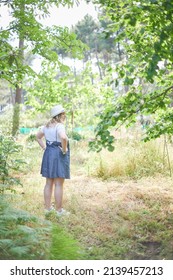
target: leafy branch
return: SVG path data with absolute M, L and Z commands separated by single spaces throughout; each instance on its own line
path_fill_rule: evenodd
M 160 93 L 157 92 L 144 95 L 140 92 L 135 92 L 132 90 L 127 93 L 126 96 L 118 98 L 118 100 L 112 104 L 112 107 L 105 110 L 100 116 L 101 121 L 98 124 L 95 131 L 96 135 L 95 140 L 91 141 L 89 145 L 92 150 L 96 150 L 97 152 L 101 151 L 102 147 L 108 148 L 109 152 L 114 150 L 114 138 L 111 134 L 110 128 L 114 127 L 114 131 L 118 130 L 122 126 L 125 124 L 128 126 L 132 124 L 136 121 L 136 115 L 140 113 L 149 114 L 153 114 L 162 107 L 162 109 L 166 108 L 166 103 L 168 102 L 167 98 L 168 94 L 173 88 L 173 86 L 171 86 L 166 89 Z

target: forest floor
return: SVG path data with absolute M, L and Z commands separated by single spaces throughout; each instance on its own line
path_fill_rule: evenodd
M 91 161 L 87 164 L 86 163 L 90 156 L 80 147 L 80 152 L 75 147 L 72 152 L 71 173 L 71 179 L 65 181 L 64 192 L 64 208 L 70 212 L 70 216 L 65 216 L 55 221 L 54 217 L 49 219 L 54 222 L 59 223 L 79 244 L 85 252 L 85 259 L 111 260 L 136 260 L 143 259 L 150 260 L 173 259 L 173 182 L 170 176 L 157 175 L 156 177 L 148 177 L 136 179 L 118 178 L 110 178 L 104 180 L 93 175 L 91 171 L 92 168 Z M 40 174 L 40 168 L 42 153 L 38 147 L 34 146 L 26 150 L 30 155 L 29 167 L 22 176 L 23 187 L 19 188 L 14 202 L 18 207 L 44 219 L 43 191 L 45 180 Z

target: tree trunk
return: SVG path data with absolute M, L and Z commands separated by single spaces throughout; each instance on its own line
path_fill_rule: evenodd
M 13 110 L 13 118 L 12 135 L 15 136 L 18 132 L 19 128 L 20 114 L 20 105 L 22 102 L 22 91 L 23 93 L 22 86 L 22 81 L 18 81 L 18 85 L 17 83 L 16 88 L 15 102 Z M 23 64 L 24 54 L 24 40 L 25 39 L 21 38 L 19 40 L 19 58 L 21 65 Z M 20 87 L 19 85 L 20 83 Z
M 97 51 L 96 49 L 95 55 L 96 55 L 98 70 L 99 70 L 100 80 L 103 80 L 102 69 L 101 71 L 100 63 Z
M 13 118 L 12 135 L 15 136 L 18 132 L 19 128 L 20 114 L 20 106 L 22 99 L 22 94 L 23 90 L 18 85 L 16 88 L 15 103 L 13 109 Z
M 122 59 L 122 54 L 120 46 L 120 45 L 119 41 L 117 44 L 117 48 L 119 60 L 120 62 Z M 119 33 L 119 31 L 117 31 L 117 36 Z
M 102 71 L 100 65 L 99 57 L 98 56 L 98 52 L 97 41 L 96 40 L 98 39 L 95 39 L 95 54 L 97 62 L 98 70 L 99 70 L 100 80 L 104 79 L 103 78 Z
M 75 59 L 73 59 L 73 72 L 75 79 L 77 75 L 76 70 Z
M 91 72 L 90 76 L 92 85 L 94 84 L 94 81 L 92 69 Z M 92 66 L 92 58 L 91 53 L 89 50 L 88 57 L 90 59 L 88 59 L 90 62 Z

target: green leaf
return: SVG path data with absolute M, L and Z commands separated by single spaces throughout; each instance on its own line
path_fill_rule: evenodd
M 108 149 L 111 153 L 112 152 L 114 151 L 115 147 L 110 145 L 109 144 Z
M 125 80 L 124 81 L 124 85 L 132 85 L 134 81 L 134 79 L 126 76 Z

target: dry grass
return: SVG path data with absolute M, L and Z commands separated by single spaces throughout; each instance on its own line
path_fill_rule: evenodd
M 139 140 L 121 139 L 115 143 L 115 149 L 113 153 L 109 153 L 107 150 L 103 150 L 100 154 L 99 162 L 95 170 L 95 174 L 103 179 L 109 179 L 110 177 L 117 178 L 134 178 L 138 179 L 142 177 L 154 176 L 160 174 L 169 175 L 170 173 L 168 162 L 168 158 L 166 153 L 164 153 L 164 144 L 162 140 L 148 142 L 146 143 L 140 142 Z
M 155 177 L 148 177 L 137 179 L 127 179 L 127 176 L 123 177 L 118 176 L 118 181 L 116 177 L 107 180 L 103 180 L 92 175 L 97 170 L 100 157 L 95 154 L 89 154 L 85 143 L 79 144 L 72 144 L 72 154 L 71 158 L 72 176 L 71 180 L 66 180 L 64 191 L 64 207 L 70 211 L 71 215 L 57 221 L 61 226 L 69 231 L 80 243 L 85 248 L 87 259 L 173 259 L 173 183 L 171 178 L 163 174 L 159 174 Z M 28 155 L 28 159 L 30 163 L 29 167 L 22 176 L 23 188 L 19 188 L 14 202 L 16 206 L 26 210 L 35 215 L 44 218 L 43 205 L 43 189 L 45 180 L 41 177 L 39 173 L 42 153 L 39 148 L 33 143 L 29 149 L 27 144 L 24 153 Z M 108 159 L 110 166 L 114 158 L 120 162 L 119 170 L 123 169 L 122 155 L 121 150 L 116 159 L 112 154 Z M 105 159 L 102 153 L 102 158 L 105 168 L 109 168 L 105 162 Z

